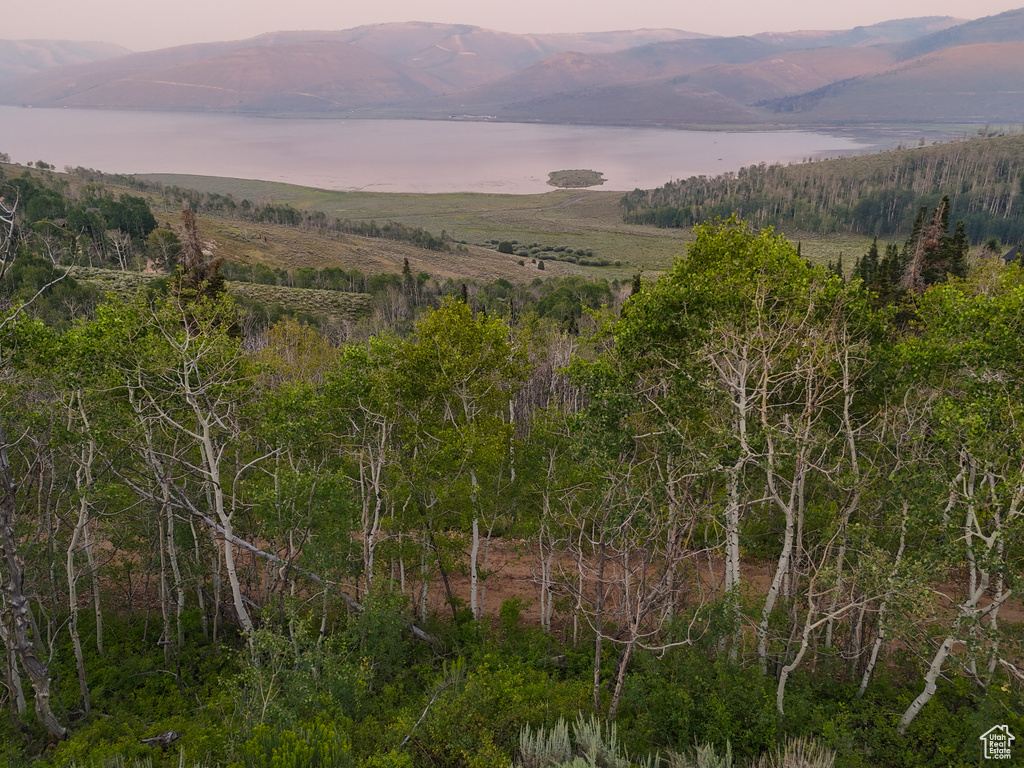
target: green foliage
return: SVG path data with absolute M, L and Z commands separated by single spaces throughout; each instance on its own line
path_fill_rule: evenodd
M 412 741 L 428 763 L 453 767 L 482 765 L 486 756 L 505 756 L 498 761 L 506 761 L 517 746 L 520 732 L 526 724 L 553 720 L 559 716 L 572 717 L 583 708 L 588 694 L 585 683 L 574 681 L 558 682 L 545 673 L 495 654 L 488 654 L 477 668 L 469 672 L 464 684 L 446 694 L 434 704 Z
M 252 735 L 240 748 L 240 759 L 231 764 L 231 768 L 350 768 L 353 764 L 350 742 L 344 734 L 331 725 L 319 722 L 308 724 L 300 724 L 295 730 L 275 728 L 265 725 L 257 726 Z
M 1024 137 L 1018 135 L 882 153 L 868 156 L 784 166 L 779 164 L 751 166 L 716 177 L 699 176 L 671 182 L 655 190 L 636 190 L 624 196 L 625 221 L 667 227 L 687 227 L 716 218 L 741 217 L 756 226 L 824 233 L 846 231 L 878 237 L 909 234 L 920 207 L 936 208 L 943 194 L 951 196 L 950 218 L 964 221 L 966 237 L 976 244 L 994 236 L 1011 243 L 1024 236 L 1024 206 L 1019 197 L 1019 161 L 1024 152 Z
M 653 751 L 667 748 L 683 753 L 694 743 L 714 745 L 723 750 L 728 743 L 739 758 L 752 759 L 775 746 L 778 732 L 778 720 L 774 708 L 774 681 L 765 679 L 720 656 L 690 649 L 674 649 L 660 662 L 645 654 L 637 660 L 638 671 L 631 677 L 626 690 L 622 716 L 624 732 L 629 734 L 629 744 L 634 751 Z

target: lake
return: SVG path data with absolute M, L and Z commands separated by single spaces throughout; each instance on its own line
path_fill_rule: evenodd
M 607 180 L 601 189 L 620 190 L 657 187 L 669 180 L 699 174 L 717 174 L 760 162 L 798 162 L 806 158 L 856 153 L 896 143 L 812 131 L 739 132 L 448 121 L 267 118 L 220 114 L 175 113 L 0 107 L 0 150 L 21 164 L 41 159 L 58 167 L 83 166 L 113 173 L 175 173 L 261 179 L 329 189 L 419 193 L 458 192 L 536 193 L 552 190 L 546 183 L 550 171 L 585 168 L 603 172 Z

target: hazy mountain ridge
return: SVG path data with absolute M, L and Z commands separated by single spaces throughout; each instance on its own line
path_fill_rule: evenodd
M 0 40 L 0 79 L 22 76 L 57 67 L 113 58 L 131 54 L 129 50 L 112 43 L 58 40 Z
M 1022 53 L 1024 13 L 1023 9 L 967 22 L 943 16 L 896 20 L 850 30 L 770 33 L 746 37 L 709 37 L 676 30 L 644 30 L 554 35 L 519 35 L 464 25 L 419 22 L 372 25 L 345 30 L 275 32 L 247 40 L 185 46 L 54 68 L 0 82 L 0 103 L 47 107 L 120 108 L 440 118 L 485 116 L 503 120 L 622 125 L 789 124 L 906 121 L 1018 121 L 1024 117 Z
M 913 59 L 881 74 L 848 78 L 800 95 L 769 101 L 763 104 L 774 112 L 786 115 L 790 122 L 812 124 L 845 120 L 901 122 L 930 121 L 1020 123 L 1024 117 L 1024 41 L 958 46 Z

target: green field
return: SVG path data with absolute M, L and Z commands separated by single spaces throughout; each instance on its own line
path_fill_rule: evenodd
M 438 276 L 528 281 L 539 275 L 528 258 L 524 267 L 517 264 L 521 257 L 497 254 L 491 241 L 507 240 L 592 250 L 595 256 L 622 266 L 585 267 L 563 262 L 548 262 L 544 276 L 582 274 L 595 278 L 624 279 L 636 272 L 657 273 L 669 267 L 675 258 L 683 254 L 691 236 L 689 231 L 623 223 L 620 192 L 561 190 L 531 195 L 461 193 L 451 194 L 412 194 L 327 191 L 274 182 L 201 176 L 158 174 L 141 177 L 150 181 L 265 203 L 284 204 L 323 212 L 330 217 L 355 220 L 393 221 L 423 228 L 437 234 L 444 230 L 453 240 L 467 243 L 465 252 L 452 254 L 428 251 L 403 244 L 353 237 L 334 241 L 286 227 L 207 218 L 203 232 L 217 242 L 221 255 L 236 261 L 252 260 L 286 268 L 336 266 L 355 267 L 368 271 L 400 271 L 403 258 L 409 258 L 412 269 Z M 841 257 L 849 265 L 867 249 L 871 239 L 847 235 L 822 236 L 797 232 L 786 232 L 793 241 L 801 240 L 804 257 L 824 263 Z

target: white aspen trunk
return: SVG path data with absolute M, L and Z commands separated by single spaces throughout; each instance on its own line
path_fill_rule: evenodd
M 183 620 L 182 616 L 185 608 L 186 598 L 184 583 L 181 572 L 175 539 L 174 520 L 174 513 L 165 494 L 165 503 L 167 526 L 167 550 L 173 576 L 176 595 L 176 638 L 177 642 L 176 651 L 179 653 L 184 644 L 183 627 Z
M 783 666 L 780 673 L 777 689 L 776 702 L 776 708 L 779 715 L 785 714 L 783 709 L 785 690 L 789 676 L 798 668 L 810 644 L 812 633 L 816 628 L 827 621 L 827 616 L 815 622 L 814 618 L 817 613 L 812 592 L 813 586 L 813 581 L 808 590 L 808 609 L 801 636 L 800 647 L 792 662 Z
M 593 704 L 595 713 L 601 711 L 600 696 L 600 678 L 602 651 L 603 629 L 603 607 L 605 560 L 605 544 L 602 540 L 599 545 L 597 580 L 595 602 L 595 645 L 593 675 Z M 582 551 L 578 554 L 582 558 Z
M 742 618 L 740 602 L 741 579 L 739 543 L 740 513 L 741 508 L 740 489 L 740 477 L 742 470 L 750 455 L 750 450 L 747 440 L 747 422 L 748 404 L 747 381 L 749 373 L 749 346 L 744 346 L 741 357 L 732 368 L 732 377 L 725 377 L 732 392 L 735 411 L 734 428 L 740 447 L 740 455 L 735 463 L 727 471 L 727 497 L 725 513 L 726 552 L 725 557 L 725 589 L 727 597 L 732 603 L 735 625 L 732 644 L 729 652 L 731 660 L 737 660 L 742 630 Z M 721 372 L 724 368 L 716 365 Z
M 925 688 L 914 700 L 902 716 L 899 722 L 898 731 L 901 735 L 905 735 L 907 728 L 919 712 L 932 697 L 937 689 L 936 682 L 940 674 L 944 662 L 956 641 L 954 636 L 950 634 L 944 641 L 933 658 L 925 678 Z
M 774 444 L 769 436 L 767 442 L 768 450 L 767 475 L 770 494 L 781 508 L 785 516 L 785 529 L 783 543 L 773 579 L 766 596 L 762 612 L 762 619 L 757 628 L 759 665 L 763 675 L 767 674 L 767 638 L 770 615 L 774 609 L 784 576 L 788 573 L 795 533 L 795 521 L 793 505 L 794 497 L 792 492 L 788 503 L 783 502 L 776 488 L 774 472 Z M 800 472 L 800 459 L 796 471 Z
M 480 615 L 478 600 L 478 561 L 480 545 L 479 524 L 477 496 L 478 483 L 475 470 L 470 469 L 471 485 L 471 497 L 473 508 L 472 533 L 472 540 L 470 558 L 470 602 L 471 612 L 474 619 L 479 619 Z
M 211 523 L 210 530 L 210 535 L 212 547 L 211 556 L 211 568 L 213 599 L 213 620 L 212 635 L 213 643 L 217 643 L 220 620 L 221 588 L 222 584 L 220 572 L 221 563 L 220 552 L 220 544 L 216 529 Z
M 896 552 L 896 558 L 889 579 L 889 586 L 879 608 L 879 630 L 871 647 L 871 654 L 867 661 L 867 665 L 860 679 L 860 686 L 857 690 L 857 698 L 862 698 L 879 659 L 879 652 L 886 640 L 886 606 L 893 596 L 893 580 L 899 569 L 900 562 L 903 558 L 903 552 L 906 548 L 906 521 L 910 508 L 910 502 L 903 501 L 903 516 L 900 521 L 899 542 L 899 548 Z
M 162 632 L 160 641 L 163 651 L 165 667 L 170 666 L 172 640 L 171 639 L 170 604 L 170 589 L 167 577 L 167 565 L 165 523 L 163 515 L 164 510 L 161 509 L 158 515 L 158 530 L 160 561 L 159 590 L 162 624 Z
M 381 456 L 372 455 L 367 459 L 364 451 L 360 456 L 360 482 L 363 500 L 363 566 L 367 587 L 372 587 L 374 576 L 375 554 L 381 523 L 381 513 L 384 502 L 382 490 L 382 478 L 383 460 Z
M 579 640 L 580 618 L 583 608 L 584 584 L 584 578 L 582 562 L 582 556 L 578 561 L 578 580 L 576 592 L 577 598 L 573 614 L 573 648 L 578 647 Z
M 5 594 L 4 617 L 10 620 L 8 648 L 13 648 L 33 687 L 36 719 L 55 739 L 61 740 L 67 737 L 67 730 L 54 715 L 51 705 L 50 679 L 48 665 L 40 660 L 36 652 L 33 636 L 38 637 L 34 629 L 30 600 L 24 589 L 25 564 L 18 547 L 18 538 L 15 530 L 17 511 L 16 493 L 18 488 L 10 469 L 7 452 L 8 443 L 2 422 L 0 422 L 0 554 L 6 567 L 4 590 Z
M 540 592 L 540 608 L 542 629 L 546 632 L 550 632 L 550 621 L 551 613 L 550 602 L 552 597 L 551 586 L 551 561 L 553 552 L 553 541 L 551 550 L 546 551 L 545 535 L 551 518 L 550 483 L 545 482 L 542 498 L 542 514 L 538 539 L 538 552 L 541 569 Z M 548 481 L 552 477 L 554 470 L 554 453 L 549 453 L 547 476 Z M 582 595 L 578 595 L 578 601 L 582 601 Z M 575 646 L 576 633 L 574 628 L 574 644 Z M 574 625 L 577 620 L 574 615 Z
M 978 602 L 989 587 L 989 574 L 982 570 L 977 588 L 958 609 L 958 615 L 951 632 L 936 652 L 925 678 L 925 688 L 911 704 L 900 719 L 898 732 L 902 735 L 919 712 L 932 697 L 936 689 L 936 681 L 941 672 L 944 663 L 957 639 L 956 635 L 964 619 L 982 618 L 998 610 L 1002 603 L 1011 596 L 1012 590 L 1004 592 L 998 601 L 993 600 L 986 608 L 979 611 L 977 607 Z
M 786 526 L 782 549 L 773 579 L 766 596 L 761 619 L 757 629 L 758 645 L 758 656 L 760 668 L 762 675 L 766 675 L 768 671 L 767 667 L 768 647 L 767 639 L 770 615 L 774 609 L 784 576 L 788 573 L 789 565 L 789 558 L 794 535 L 794 522 L 791 510 L 787 510 L 786 517 Z
M 201 629 L 204 639 L 209 639 L 209 629 L 201 578 L 196 583 L 195 589 L 200 616 Z M 198 534 L 195 527 L 194 522 L 190 517 L 189 522 L 190 530 L 192 534 L 194 545 L 194 553 L 197 566 L 201 567 L 201 549 Z
M 841 537 L 837 560 L 836 591 L 829 610 L 830 616 L 826 625 L 825 646 L 832 647 L 833 643 L 834 619 L 832 615 L 836 609 L 839 597 L 843 591 L 845 558 L 848 544 L 847 530 L 851 516 L 858 506 L 861 493 L 860 486 L 860 469 L 855 435 L 850 414 L 853 397 L 850 378 L 849 346 L 843 348 L 842 365 L 842 384 L 844 397 L 843 408 L 843 427 L 849 453 L 850 465 L 855 485 L 853 498 L 843 511 L 841 526 Z M 862 608 L 858 624 L 858 633 L 863 621 L 864 609 Z
M 988 659 L 986 667 L 986 679 L 984 683 L 986 688 L 990 683 L 996 669 L 1000 647 L 998 628 L 998 615 L 1003 598 L 1005 583 L 1004 573 L 1001 568 L 997 574 L 995 591 L 993 597 L 995 606 L 989 615 L 989 629 L 993 639 L 989 648 Z M 994 504 L 993 523 L 996 530 L 1001 532 L 1002 520 L 1002 512 L 996 495 L 996 479 L 993 473 L 987 472 L 986 477 Z M 1004 537 L 998 536 L 996 543 L 997 560 L 1001 565 L 1004 561 Z
M 11 642 L 11 638 L 4 624 L 0 621 L 0 641 L 4 645 L 7 662 L 6 669 L 7 685 L 16 714 L 20 716 L 25 714 L 27 706 L 17 661 L 16 651 Z
M 76 484 L 79 495 L 79 512 L 67 550 L 65 564 L 68 587 L 68 601 L 70 613 L 68 629 L 73 645 L 78 681 L 84 709 L 87 716 L 92 712 L 82 646 L 78 629 L 79 612 L 77 586 L 78 576 L 75 561 L 75 554 L 89 518 L 89 509 L 88 490 L 92 485 L 91 468 L 95 453 L 95 442 L 91 440 L 82 449 L 82 461 L 76 474 Z
M 214 510 L 224 533 L 223 547 L 224 551 L 224 564 L 228 579 L 235 610 L 244 633 L 251 637 L 254 627 L 244 602 L 234 556 L 234 546 L 233 515 L 227 510 L 225 496 L 221 480 L 220 467 L 220 453 L 213 443 L 210 425 L 205 419 L 201 421 L 203 438 L 200 444 L 204 457 L 214 503 Z
M 424 536 L 421 552 L 421 583 L 420 606 L 420 618 L 422 622 L 426 622 L 428 618 L 428 599 L 429 577 L 429 541 L 427 536 Z
M 471 611 L 474 619 L 478 619 L 480 615 L 478 603 L 478 556 L 480 547 L 479 526 L 478 518 L 474 515 L 472 523 L 472 542 L 470 560 L 470 599 Z
M 224 565 L 228 578 L 235 609 L 244 632 L 250 636 L 255 629 L 244 603 L 234 557 L 234 534 L 232 522 L 229 517 L 224 516 L 221 524 L 224 530 Z
M 782 667 L 777 687 L 776 704 L 777 711 L 780 715 L 784 714 L 784 699 L 785 689 L 790 675 L 799 665 L 809 645 L 810 634 L 813 627 L 812 621 L 813 613 L 813 605 L 809 609 L 801 637 L 801 645 L 797 653 L 792 662 Z
M 90 525 L 88 521 L 82 532 L 83 541 L 82 548 L 85 552 L 87 564 L 89 569 L 95 619 L 95 629 L 97 653 L 104 655 L 104 626 L 101 595 L 98 568 L 95 558 L 93 542 L 90 531 Z
M 81 696 L 83 703 L 83 708 L 87 715 L 91 712 L 91 707 L 82 647 L 78 630 L 78 598 L 76 586 L 77 576 L 74 563 L 74 551 L 78 543 L 78 525 L 68 548 L 66 563 L 66 568 L 69 592 L 68 596 L 70 612 L 69 623 L 69 634 L 72 640 L 76 664 L 76 668 Z
M 493 533 L 494 523 L 492 523 L 488 530 L 484 539 L 483 570 L 483 576 L 480 587 L 480 610 L 482 615 L 486 616 L 486 599 L 487 577 L 489 570 L 488 566 L 489 560 L 490 545 Z
M 549 531 L 548 551 L 543 566 L 545 577 L 545 582 L 546 598 L 544 607 L 543 622 L 546 631 L 551 632 L 551 622 L 553 614 L 553 593 L 552 570 L 552 563 L 554 555 L 554 542 L 550 537 Z
M 619 662 L 616 674 L 616 682 L 607 717 L 609 721 L 614 720 L 616 716 L 618 707 L 620 702 L 628 667 L 634 648 L 634 642 L 632 641 L 626 644 Z M 632 634 L 636 634 L 636 626 Z
M 547 585 L 548 575 L 544 547 L 544 527 L 542 522 L 538 538 L 538 549 L 541 572 L 540 577 L 540 612 L 542 629 L 546 632 L 550 630 L 545 621 L 546 613 Z
M 402 595 L 406 595 L 406 577 L 404 560 L 403 535 L 401 531 L 398 532 L 398 545 L 399 555 L 398 564 L 399 568 L 400 590 Z

